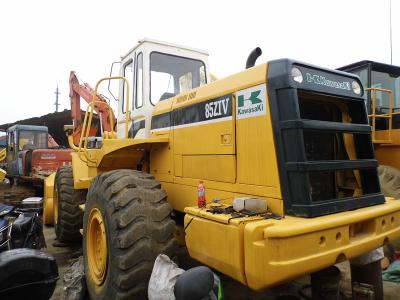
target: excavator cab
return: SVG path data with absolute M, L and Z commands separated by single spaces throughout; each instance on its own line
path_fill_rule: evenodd
M 208 53 L 204 51 L 181 46 L 171 45 L 167 43 L 148 39 L 144 39 L 139 41 L 138 45 L 128 52 L 122 59 L 122 66 L 119 74 L 129 80 L 131 94 L 128 99 L 132 99 L 130 104 L 129 102 L 130 114 L 129 138 L 146 138 L 150 136 L 151 117 L 154 107 L 157 103 L 210 82 L 210 75 L 208 67 Z M 127 87 L 121 82 L 120 87 L 117 126 L 117 133 L 119 137 L 125 137 L 125 132 L 126 105 L 125 100 Z
M 7 129 L 7 171 L 10 176 L 19 176 L 23 174 L 22 153 L 29 150 L 42 149 L 48 149 L 48 131 L 47 127 L 43 126 L 15 125 Z

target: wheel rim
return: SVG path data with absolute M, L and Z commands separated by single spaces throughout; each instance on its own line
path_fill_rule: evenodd
M 53 211 L 54 225 L 57 225 L 58 221 L 58 191 L 57 186 L 55 183 L 55 188 L 53 198 Z
M 93 208 L 90 213 L 88 221 L 88 228 L 86 234 L 87 234 L 86 245 L 88 260 L 89 272 L 94 281 L 96 285 L 100 286 L 104 281 L 106 273 L 107 263 L 107 246 L 106 233 L 105 229 L 104 222 L 101 212 L 97 208 Z

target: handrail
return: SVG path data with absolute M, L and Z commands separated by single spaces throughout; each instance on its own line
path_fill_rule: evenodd
M 86 110 L 80 138 L 79 143 L 78 153 L 79 157 L 82 161 L 89 162 L 95 162 L 95 160 L 88 158 L 88 150 L 87 148 L 89 135 L 94 112 L 96 104 L 104 105 L 107 109 L 113 111 L 109 104 L 101 101 L 96 101 L 96 97 L 99 86 L 103 81 L 110 80 L 123 80 L 126 85 L 127 89 L 126 97 L 125 101 L 126 105 L 125 130 L 125 138 L 128 138 L 128 131 L 130 116 L 129 97 L 130 93 L 130 89 L 128 80 L 124 77 L 120 76 L 113 77 L 106 77 L 101 79 L 97 82 L 93 96 L 92 102 L 88 106 L 87 110 Z M 110 120 L 111 133 L 110 136 L 115 136 L 114 127 L 114 120 Z M 81 157 L 82 152 L 84 154 L 85 160 Z
M 400 112 L 393 113 L 393 105 L 392 90 L 379 88 L 367 88 L 366 91 L 371 91 L 372 101 L 372 113 L 367 116 L 372 119 L 372 141 L 375 143 L 391 143 L 392 141 L 391 135 L 392 131 L 392 119 L 393 115 L 397 115 L 400 114 Z M 387 114 L 376 114 L 376 93 L 377 91 L 390 94 L 389 95 L 389 113 Z M 375 136 L 376 130 L 376 119 L 378 118 L 389 119 L 388 121 L 389 125 L 388 138 L 387 140 L 376 140 Z

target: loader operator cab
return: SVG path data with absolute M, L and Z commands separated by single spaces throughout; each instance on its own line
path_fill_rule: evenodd
M 22 174 L 22 158 L 20 152 L 28 150 L 43 149 L 48 149 L 48 130 L 46 126 L 15 125 L 7 129 L 7 170 L 8 174 L 16 176 Z
M 204 51 L 147 39 L 143 39 L 131 50 L 126 55 L 121 58 L 121 63 L 120 76 L 127 78 L 129 82 L 131 95 L 129 95 L 130 121 L 129 137 L 145 138 L 150 136 L 151 116 L 154 106 L 159 102 L 175 96 L 184 92 L 201 86 L 209 82 L 210 76 L 208 69 L 208 53 Z M 125 129 L 126 100 L 126 86 L 121 82 L 120 86 L 118 110 L 117 128 L 117 133 L 119 137 L 123 137 Z

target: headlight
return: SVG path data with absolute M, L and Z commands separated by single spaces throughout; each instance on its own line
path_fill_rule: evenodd
M 292 67 L 291 73 L 293 80 L 299 83 L 302 83 L 303 81 L 303 76 L 300 70 L 296 67 Z
M 356 81 L 353 81 L 352 84 L 352 88 L 354 93 L 358 95 L 362 94 L 361 93 L 361 88 L 360 84 Z

